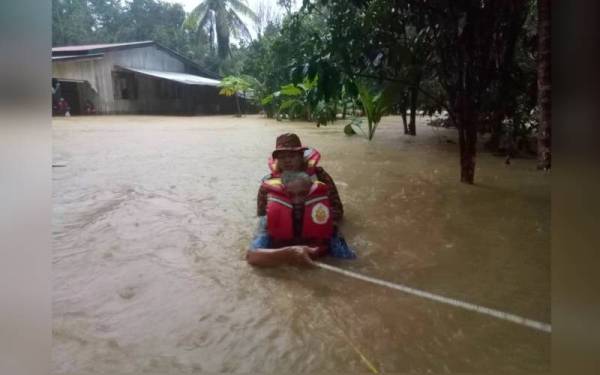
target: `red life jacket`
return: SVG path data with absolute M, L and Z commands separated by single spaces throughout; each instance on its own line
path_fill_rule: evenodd
M 316 179 L 316 168 L 321 156 L 317 149 L 312 148 L 308 148 L 305 152 L 303 156 L 308 168 L 304 171 L 315 181 Z M 272 155 L 268 160 L 268 165 L 271 172 L 271 177 L 280 177 L 281 172 L 277 166 L 277 160 L 272 158 Z
M 327 185 L 318 181 L 314 182 L 305 201 L 301 237 L 294 238 L 293 212 L 293 206 L 279 178 L 272 178 L 263 183 L 268 193 L 267 198 L 267 231 L 273 242 L 273 247 L 280 247 L 294 245 L 306 245 L 319 247 L 318 255 L 324 255 L 328 250 L 329 241 L 333 234 L 333 223 Z

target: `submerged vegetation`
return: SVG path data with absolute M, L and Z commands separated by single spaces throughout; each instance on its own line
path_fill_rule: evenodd
M 294 1 L 279 1 L 280 12 L 275 12 L 264 2 L 252 10 L 244 0 L 198 0 L 198 4 L 189 14 L 179 5 L 156 0 L 53 0 L 53 45 L 122 42 L 152 39 L 183 54 L 210 70 L 223 76 L 222 93 L 227 96 L 242 93 L 270 118 L 311 121 L 320 126 L 340 119 L 344 120 L 346 134 L 362 133 L 371 141 L 384 114 L 401 115 L 405 135 L 416 136 L 416 116 L 420 111 L 427 114 L 442 113 L 448 117 L 444 125 L 456 127 L 459 137 L 461 182 L 474 183 L 477 141 L 483 136 L 487 150 L 502 155 L 516 156 L 536 152 L 531 141 L 536 135 L 539 169 L 550 169 L 550 12 L 547 0 L 510 1 L 394 0 L 303 0 L 294 13 Z M 362 115 L 366 116 L 366 129 L 356 117 Z M 238 116 L 242 113 L 238 102 Z

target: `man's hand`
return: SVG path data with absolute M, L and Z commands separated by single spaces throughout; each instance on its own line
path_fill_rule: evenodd
M 291 246 L 291 248 L 294 252 L 294 264 L 301 266 L 315 266 L 313 261 L 310 256 L 313 255 L 318 251 L 318 247 L 302 246 Z
M 315 266 L 315 265 L 310 256 L 314 256 L 318 250 L 318 247 L 302 246 L 288 246 L 286 247 L 271 249 L 256 249 L 247 252 L 246 258 L 249 263 L 254 266 L 268 267 L 286 264 L 300 266 Z

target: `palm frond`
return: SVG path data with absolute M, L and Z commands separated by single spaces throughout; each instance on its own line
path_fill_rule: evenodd
M 258 22 L 258 17 L 254 12 L 253 10 L 248 7 L 245 0 L 228 0 L 227 2 L 233 10 L 237 13 L 239 13 L 248 17 L 255 22 Z
M 227 15 L 228 23 L 231 27 L 231 31 L 236 38 L 242 38 L 247 40 L 251 38 L 251 35 L 247 27 L 244 23 L 234 11 L 230 10 Z
M 206 26 L 207 22 L 210 17 L 210 10 L 208 2 L 203 2 L 193 9 L 186 18 L 183 24 L 184 27 L 195 31 Z
M 209 3 L 210 2 L 206 1 L 201 3 L 192 10 L 189 14 L 184 22 L 184 26 L 188 27 L 195 30 L 202 26 L 200 20 L 204 19 L 209 11 Z

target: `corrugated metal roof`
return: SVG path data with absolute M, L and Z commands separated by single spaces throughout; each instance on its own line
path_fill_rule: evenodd
M 193 85 L 218 86 L 221 81 L 208 78 L 190 74 L 184 73 L 174 72 L 158 71 L 142 69 L 125 67 L 119 67 L 121 68 L 130 71 L 158 78 L 174 81 L 185 84 Z
M 52 47 L 52 53 L 60 53 L 69 52 L 73 53 L 90 51 L 115 49 L 115 48 L 151 45 L 155 43 L 152 41 L 140 41 L 138 42 L 121 43 L 105 44 L 100 44 L 82 45 L 70 46 Z
M 73 55 L 52 56 L 52 61 L 63 61 L 68 60 L 66 61 L 75 60 L 80 60 L 91 59 L 100 58 L 105 55 L 102 53 L 92 53 L 94 54 L 74 55 Z
M 52 56 L 54 61 L 59 56 L 75 56 L 77 55 L 82 56 L 105 52 L 131 49 L 150 46 L 153 46 L 194 67 L 202 74 L 214 78 L 218 78 L 220 75 L 208 71 L 200 66 L 192 60 L 177 52 L 150 40 L 146 41 L 142 41 L 122 43 L 104 44 L 79 45 L 73 46 L 64 46 L 52 48 Z M 75 59 L 74 57 L 70 59 Z

